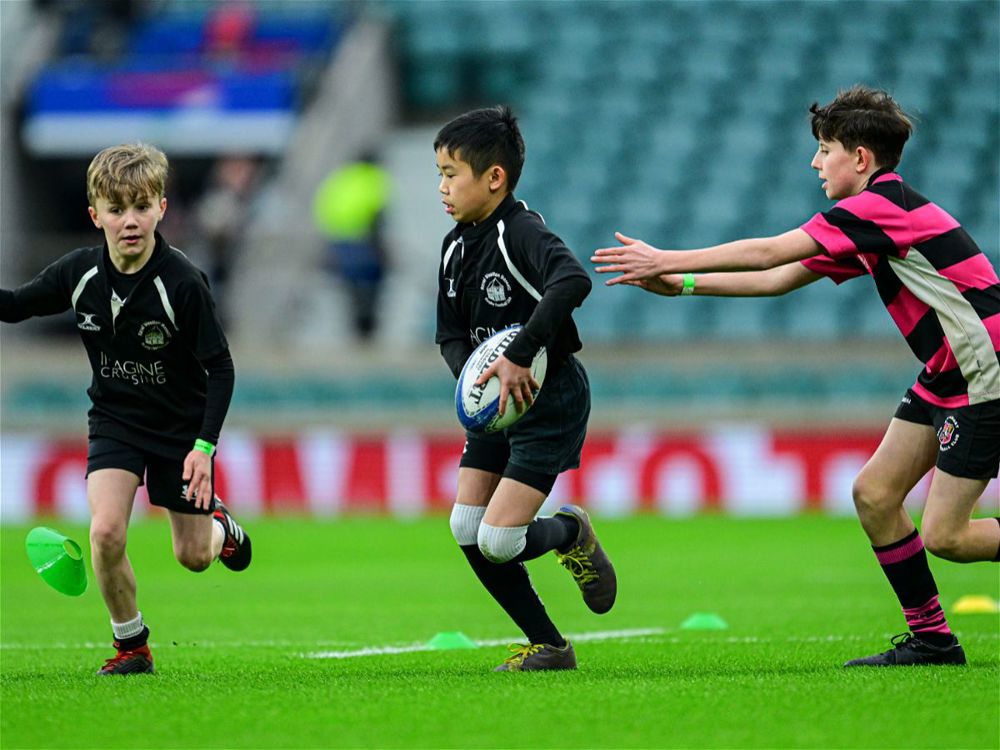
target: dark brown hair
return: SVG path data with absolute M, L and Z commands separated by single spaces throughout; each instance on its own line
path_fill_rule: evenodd
M 912 120 L 886 91 L 856 85 L 848 89 L 840 91 L 835 99 L 828 105 L 821 107 L 816 101 L 810 106 L 812 132 L 815 138 L 827 141 L 836 140 L 851 152 L 860 145 L 871 150 L 879 166 L 894 169 L 900 161 L 903 148 L 913 130 Z

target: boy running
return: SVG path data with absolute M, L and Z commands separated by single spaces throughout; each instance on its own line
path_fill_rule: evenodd
M 523 563 L 553 550 L 578 584 L 588 607 L 597 614 L 610 610 L 616 597 L 615 571 L 596 537 L 587 514 L 578 506 L 564 506 L 553 517 L 535 517 L 561 472 L 578 467 L 590 409 L 589 383 L 584 369 L 573 355 L 582 346 L 571 314 L 592 289 L 589 276 L 563 242 L 547 228 L 542 218 L 512 196 L 524 163 L 524 143 L 515 118 L 507 106 L 469 111 L 441 128 L 434 143 L 443 205 L 458 225 L 444 238 L 439 276 L 436 343 L 456 379 L 473 348 L 493 334 L 516 323 L 525 326 L 505 352 L 478 380 L 499 377 L 501 412 L 512 394 L 519 413 L 534 401 L 532 408 L 511 428 L 496 434 L 468 433 L 459 471 L 457 497 L 449 523 L 455 538 L 479 580 L 526 636 L 529 643 L 510 647 L 513 652 L 495 671 L 526 671 L 576 668 L 575 651 L 549 618 Z M 540 392 L 529 367 L 537 350 L 547 348 L 548 372 Z
M 145 482 L 151 503 L 168 509 L 175 557 L 185 568 L 202 572 L 217 558 L 231 570 L 244 570 L 251 561 L 251 540 L 214 493 L 213 456 L 234 387 L 233 363 L 204 274 L 155 231 L 168 205 L 163 192 L 169 164 L 163 152 L 146 144 L 128 144 L 104 149 L 92 160 L 87 173 L 89 213 L 96 228 L 104 230 L 105 244 L 74 250 L 44 269 L 34 280 L 14 290 L 0 289 L 0 321 L 14 323 L 35 316 L 59 314 L 72 307 L 93 372 L 90 395 L 87 494 L 91 512 L 90 538 L 93 569 L 111 618 L 116 653 L 96 674 L 104 675 L 154 672 L 148 641 L 149 631 L 137 607 L 135 577 L 126 552 L 126 534 L 136 491 Z
M 964 652 L 948 625 L 924 551 L 955 562 L 1000 560 L 1000 518 L 970 519 L 975 505 L 1000 467 L 1000 285 L 995 267 L 953 217 L 908 186 L 895 171 L 913 127 L 909 118 L 886 92 L 857 86 L 842 92 L 827 106 L 811 105 L 812 132 L 820 144 L 811 164 L 818 172 L 828 198 L 838 201 L 830 211 L 816 214 L 802 226 L 775 237 L 742 240 L 693 251 L 659 251 L 641 241 L 616 233 L 622 247 L 598 249 L 592 258 L 601 273 L 618 273 L 607 285 L 625 284 L 663 295 L 776 296 L 828 276 L 836 283 L 871 274 L 885 306 L 923 367 L 915 383 L 906 391 L 879 447 L 853 483 L 854 502 L 877 559 L 898 598 L 910 631 L 892 639 L 893 649 L 847 662 L 844 666 L 881 666 L 967 663 Z M 923 539 L 903 507 L 903 500 L 919 480 L 936 465 L 923 515 Z

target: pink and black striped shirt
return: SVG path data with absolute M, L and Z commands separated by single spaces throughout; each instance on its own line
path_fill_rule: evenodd
M 874 278 L 880 297 L 913 352 L 925 366 L 912 389 L 931 404 L 950 408 L 1000 399 L 1000 281 L 993 263 L 953 217 L 905 184 L 899 175 L 887 170 L 875 173 L 864 191 L 839 201 L 830 211 L 818 213 L 800 227 L 823 247 L 824 253 L 802 261 L 810 271 L 829 277 L 837 284 L 868 273 Z

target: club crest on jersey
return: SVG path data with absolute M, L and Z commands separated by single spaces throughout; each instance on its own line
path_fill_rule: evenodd
M 959 439 L 959 426 L 957 420 L 954 416 L 948 416 L 937 432 L 937 436 L 940 444 L 941 451 L 947 451 L 957 443 Z
M 142 342 L 143 347 L 149 350 L 157 350 L 166 346 L 169 342 L 171 335 L 167 326 L 159 321 L 152 320 L 142 324 L 139 329 L 138 334 Z
M 495 307 L 506 307 L 511 301 L 511 284 L 502 274 L 495 272 L 489 272 L 483 277 L 480 288 L 484 295 L 486 302 Z
M 82 330 L 95 332 L 101 330 L 100 325 L 94 321 L 95 313 L 90 313 L 79 311 L 77 311 L 77 315 L 83 317 L 77 322 L 77 327 Z

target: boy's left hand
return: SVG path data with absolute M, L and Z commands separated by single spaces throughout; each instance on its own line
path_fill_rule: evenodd
M 476 382 L 476 386 L 482 386 L 492 377 L 496 376 L 500 381 L 500 388 L 499 415 L 504 415 L 509 394 L 513 396 L 516 410 L 520 414 L 533 403 L 533 394 L 539 390 L 540 386 L 534 378 L 529 367 L 518 366 L 502 355 L 482 373 Z
M 204 452 L 192 449 L 184 460 L 183 474 L 182 479 L 187 483 L 186 500 L 193 503 L 195 508 L 207 511 L 211 508 L 213 499 L 212 476 L 212 458 Z
M 618 247 L 597 249 L 591 259 L 594 264 L 605 263 L 595 269 L 597 273 L 620 273 L 621 275 L 606 281 L 607 286 L 658 277 L 664 270 L 660 268 L 663 252 L 652 247 L 642 240 L 634 239 L 616 231 L 615 236 L 622 244 Z

